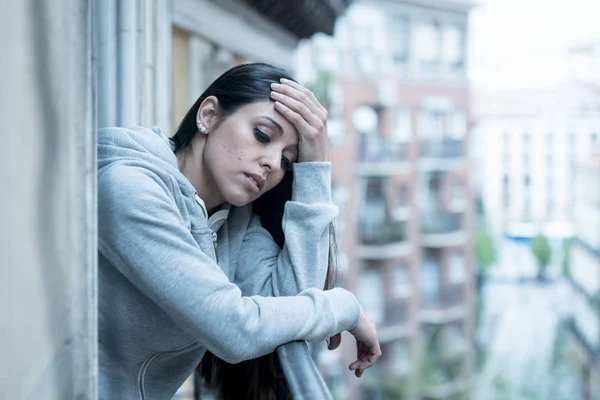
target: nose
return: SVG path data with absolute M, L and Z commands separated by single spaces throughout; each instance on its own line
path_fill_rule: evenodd
M 273 149 L 273 150 L 266 152 L 260 160 L 261 166 L 265 168 L 269 172 L 275 172 L 281 169 L 281 159 L 282 155 L 280 151 Z

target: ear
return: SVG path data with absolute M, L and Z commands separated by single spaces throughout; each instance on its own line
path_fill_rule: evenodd
M 200 132 L 206 134 L 210 131 L 210 128 L 214 126 L 218 119 L 218 99 L 214 96 L 210 96 L 204 99 L 199 108 L 196 117 L 196 123 Z

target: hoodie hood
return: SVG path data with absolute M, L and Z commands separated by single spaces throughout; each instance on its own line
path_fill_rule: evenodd
M 158 169 L 176 178 L 179 184 L 188 195 L 194 195 L 196 190 L 178 168 L 178 161 L 172 149 L 172 144 L 169 138 L 157 127 L 137 127 L 129 128 L 111 127 L 98 130 L 97 149 L 97 165 L 99 174 L 103 169 L 117 162 L 133 162 L 142 167 L 146 167 L 153 170 Z

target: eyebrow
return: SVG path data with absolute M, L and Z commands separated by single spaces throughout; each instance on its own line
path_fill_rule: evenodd
M 265 119 L 267 120 L 276 127 L 280 136 L 283 136 L 283 129 L 280 124 L 270 117 L 266 116 L 261 116 L 260 119 Z

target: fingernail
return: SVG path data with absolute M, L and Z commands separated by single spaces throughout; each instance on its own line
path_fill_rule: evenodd
M 281 103 L 277 102 L 275 102 L 275 107 L 279 108 L 283 108 L 283 105 Z
M 281 86 L 280 84 L 276 83 L 271 83 L 271 88 L 280 88 Z
M 277 97 L 281 95 L 277 92 L 272 91 L 270 94 L 272 97 Z

